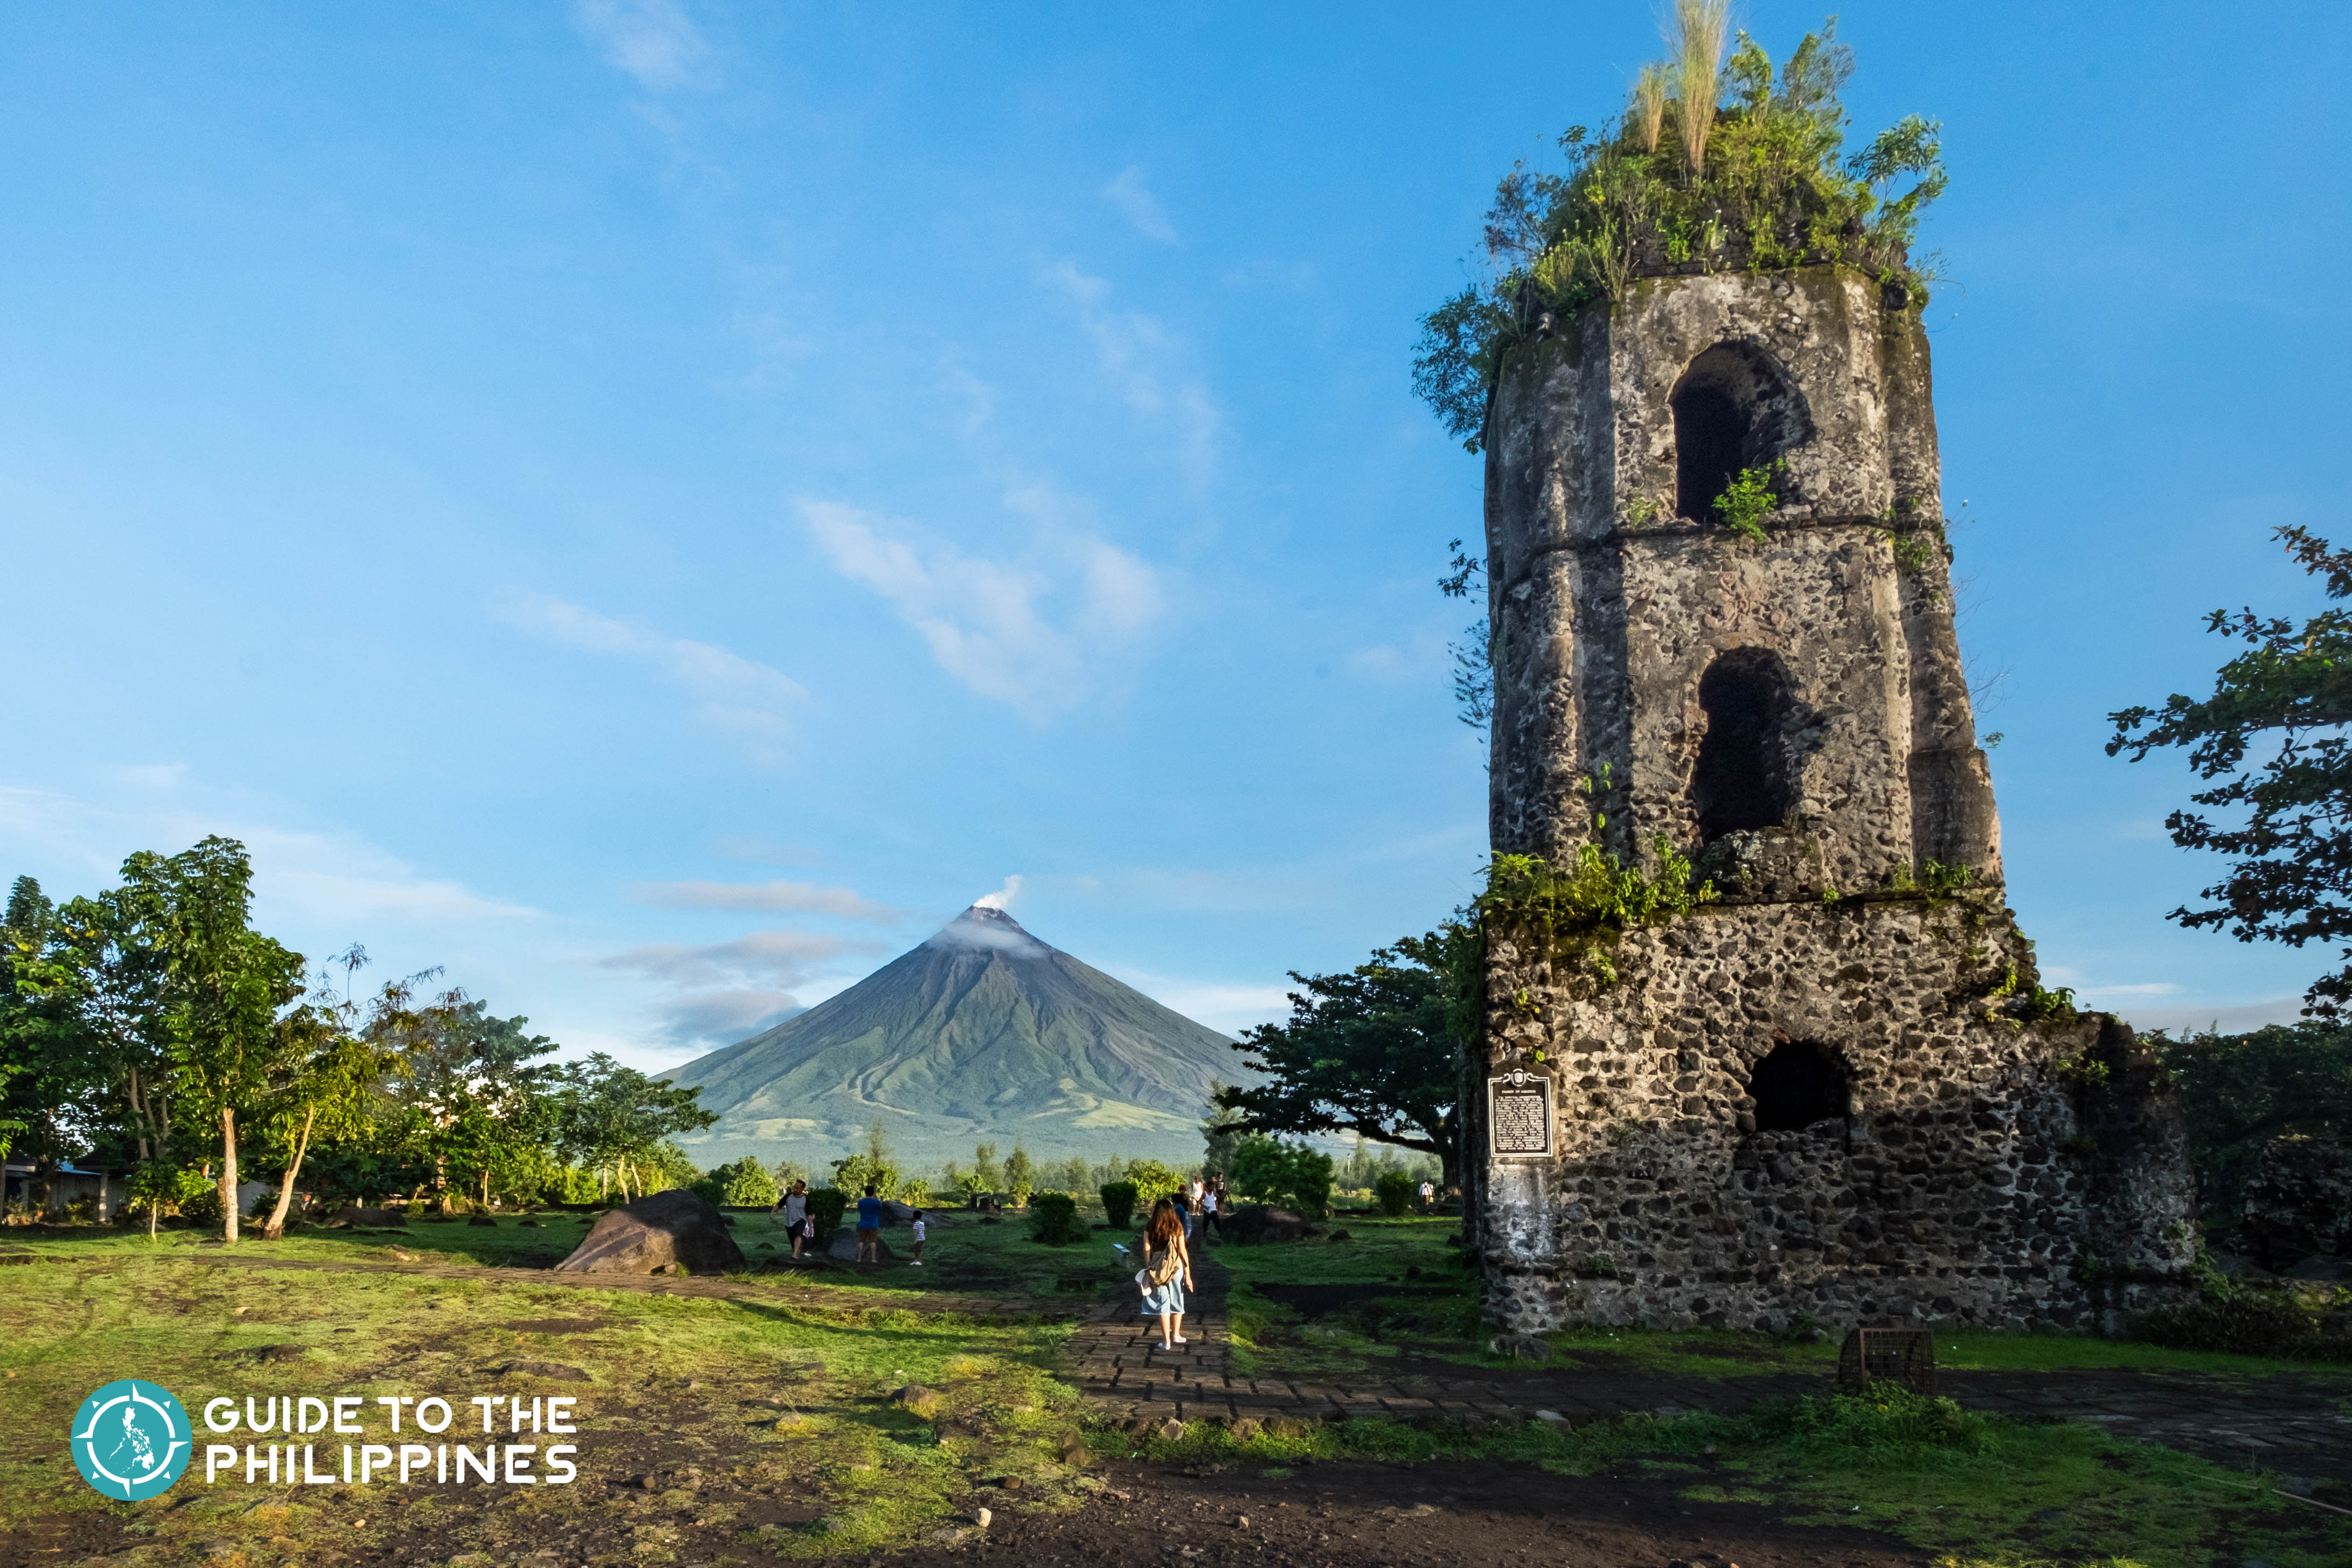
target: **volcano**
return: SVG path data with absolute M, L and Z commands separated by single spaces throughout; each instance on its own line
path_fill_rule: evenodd
M 970 1159 L 975 1142 L 994 1142 L 1003 1154 L 1018 1140 L 1035 1159 L 1145 1155 L 1184 1165 L 1197 1161 L 1213 1080 L 1245 1078 L 1229 1039 L 1033 936 L 1003 910 L 974 905 L 925 942 L 844 992 L 763 1033 L 697 1059 L 667 1076 L 674 1083 L 702 1089 L 702 1104 L 721 1118 L 711 1129 L 681 1142 L 699 1165 L 744 1157 L 797 1160 L 814 1173 L 861 1144 L 866 1129 L 879 1121 L 906 1169 L 928 1172 L 948 1158 Z

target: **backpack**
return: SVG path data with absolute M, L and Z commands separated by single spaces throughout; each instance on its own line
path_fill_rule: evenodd
M 1138 1274 L 1138 1282 L 1147 1289 L 1163 1287 L 1175 1279 L 1181 1270 L 1181 1259 L 1173 1246 L 1163 1249 L 1154 1256 Z

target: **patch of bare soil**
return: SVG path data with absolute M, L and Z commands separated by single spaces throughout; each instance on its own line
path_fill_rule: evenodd
M 990 1558 L 1010 1563 L 1094 1568 L 1115 1563 L 1293 1564 L 1350 1568 L 1536 1562 L 1569 1568 L 1663 1568 L 1678 1562 L 1698 1568 L 1915 1568 L 1925 1561 L 1916 1549 L 1874 1531 L 1780 1525 L 1764 1506 L 1682 1500 L 1675 1486 L 1639 1478 L 1570 1478 L 1517 1464 L 1433 1462 L 1414 1466 L 1339 1463 L 1311 1465 L 1278 1479 L 1254 1469 L 1197 1474 L 1138 1466 L 1109 1466 L 1102 1473 L 1111 1489 L 1075 1513 L 1031 1516 L 998 1511 L 988 1531 L 953 1544 L 925 1544 L 877 1561 L 914 1568 Z
M 131 1516 L 127 1509 L 104 1508 L 47 1515 L 25 1521 L 0 1536 L 0 1568 L 21 1568 L 74 1563 L 81 1559 L 118 1552 L 126 1544 L 121 1527 L 123 1519 Z
M 1769 1364 L 1778 1363 L 1781 1358 L 1765 1347 L 1729 1342 L 1681 1342 L 1669 1347 L 1677 1353 L 1699 1357 L 1706 1357 Z
M 1305 1318 L 1319 1318 L 1348 1313 L 1369 1302 L 1391 1298 L 1461 1298 L 1462 1289 L 1400 1283 L 1330 1283 L 1294 1284 L 1262 1282 L 1252 1284 L 1252 1289 L 1263 1299 L 1290 1309 Z
M 608 1326 L 608 1320 L 588 1318 L 550 1318 L 511 1321 L 498 1326 L 503 1330 L 516 1332 L 553 1335 L 573 1335 L 590 1333 Z

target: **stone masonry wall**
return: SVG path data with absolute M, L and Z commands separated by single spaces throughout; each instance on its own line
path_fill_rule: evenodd
M 1605 960 L 1489 925 L 1487 1055 L 1464 1083 L 1471 1236 L 1484 1267 L 1490 1316 L 1528 1330 L 1580 1321 L 1779 1327 L 1801 1312 L 1832 1322 L 1951 1319 L 1988 1324 L 2090 1324 L 2178 1288 L 2191 1257 L 2193 1209 L 2179 1100 L 2125 1026 L 2062 1009 L 2032 1017 L 2033 955 L 2003 905 L 2000 828 L 1953 627 L 1927 342 L 1914 304 L 1859 273 L 1823 266 L 1779 274 L 1635 279 L 1617 302 L 1542 328 L 1502 369 L 1486 431 L 1486 539 L 1495 688 L 1489 832 L 1495 852 L 1565 861 L 1589 842 L 1654 875 L 1654 837 L 1694 859 L 1721 901 L 1609 944 Z M 1771 473 L 1777 500 L 1761 540 L 1738 537 L 1681 485 L 1676 398 L 1698 419 L 1694 453 Z M 1758 1127 L 1755 1067 L 1782 1044 L 1843 1095 L 1841 1111 L 1798 1129 Z M 1550 1085 L 1550 1152 L 1535 1157 L 1491 1152 L 1487 1079 L 1512 1071 Z M 1707 771 L 1710 670 L 1728 737 L 1745 734 L 1736 778 Z M 1968 872 L 1958 897 L 1922 896 L 1934 864 Z M 1501 1102 L 1525 1138 L 1535 1091 L 1523 1080 Z
M 1532 1068 L 1555 1082 L 1557 1158 L 1486 1164 L 1477 1226 L 1490 1318 L 1529 1331 L 1580 1321 L 1780 1329 L 1801 1312 L 1830 1323 L 1952 1320 L 1991 1326 L 2090 1326 L 2178 1287 L 2193 1256 L 2193 1197 L 2179 1154 L 2181 1111 L 2125 1026 L 2095 1015 L 2034 1023 L 2015 998 L 2033 984 L 2032 954 L 1998 900 L 1895 898 L 1810 904 L 1716 906 L 1624 938 L 1607 952 L 1618 983 L 1605 985 L 1584 953 L 1548 954 L 1539 939 L 1490 932 L 1489 1073 Z M 1852 1113 L 1794 1131 L 1757 1131 L 1748 1081 L 1758 1059 L 1790 1038 L 1816 1043 L 1848 1073 Z

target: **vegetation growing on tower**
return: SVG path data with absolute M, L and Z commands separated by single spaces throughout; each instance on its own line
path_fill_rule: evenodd
M 1853 71 L 1852 49 L 1836 40 L 1833 18 L 1778 65 L 1743 31 L 1727 57 L 1727 0 L 1676 0 L 1667 30 L 1668 60 L 1643 68 L 1612 128 L 1570 127 L 1559 140 L 1570 163 L 1563 174 L 1517 164 L 1500 181 L 1482 234 L 1489 275 L 1423 317 L 1412 385 L 1469 451 L 1482 447 L 1490 392 L 1515 349 L 1596 302 L 1618 300 L 1631 277 L 1661 273 L 1780 269 L 1823 262 L 1860 267 L 1921 303 L 1933 268 L 1908 257 L 1921 209 L 1946 189 L 1937 123 L 1910 115 L 1843 158 L 1848 120 L 1838 96 Z

